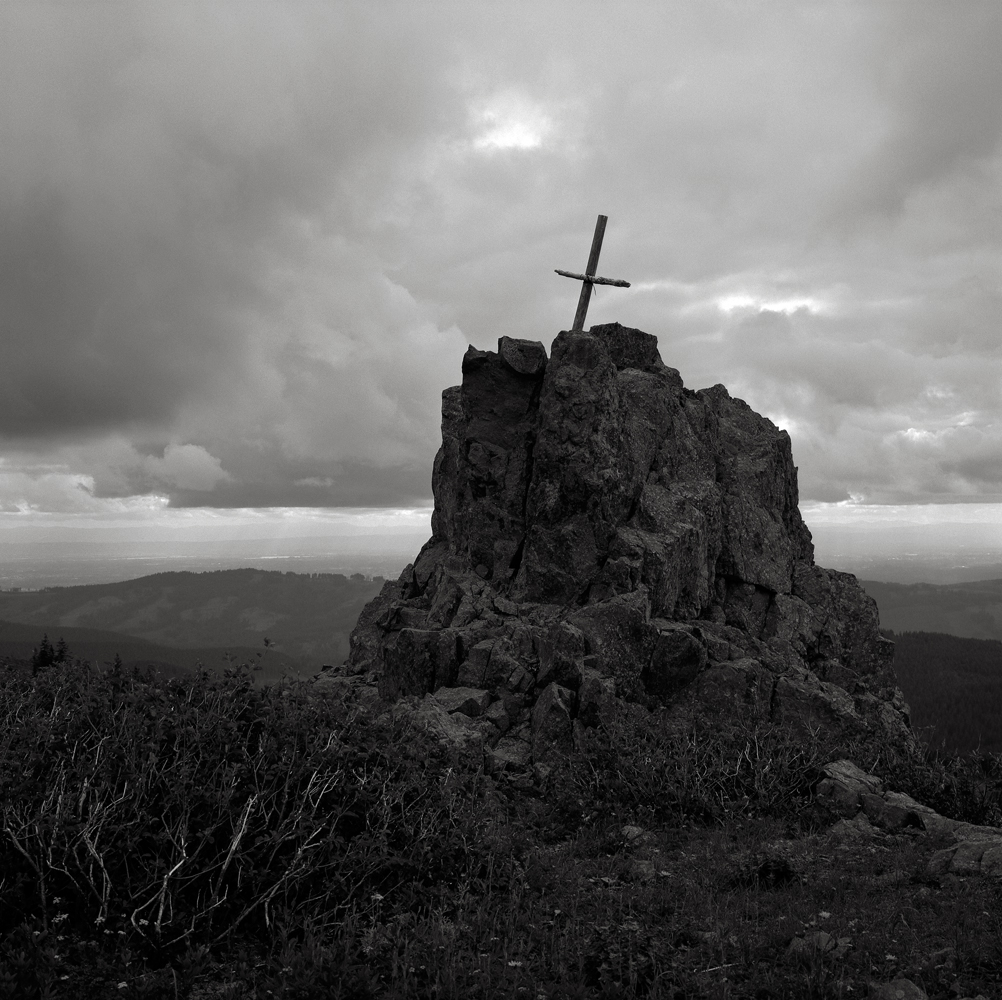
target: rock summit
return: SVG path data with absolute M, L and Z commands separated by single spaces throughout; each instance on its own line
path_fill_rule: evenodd
M 351 638 L 350 657 L 339 672 L 377 686 L 382 701 L 407 700 L 445 738 L 482 747 L 497 768 L 544 764 L 553 751 L 573 744 L 576 727 L 596 725 L 623 700 L 654 707 L 696 697 L 713 709 L 794 726 L 835 727 L 840 734 L 911 746 L 907 712 L 891 666 L 893 645 L 879 635 L 877 608 L 851 575 L 815 566 L 811 534 L 801 518 L 790 436 L 719 385 L 696 392 L 685 388 L 677 371 L 662 363 L 655 336 L 614 323 L 557 335 L 548 358 L 542 343 L 501 336 L 496 352 L 469 348 L 462 363 L 463 384 L 443 392 L 442 444 L 434 463 L 432 535 L 415 560 L 366 607 Z

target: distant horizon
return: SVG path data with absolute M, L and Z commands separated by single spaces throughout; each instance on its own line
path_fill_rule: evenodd
M 396 578 L 431 535 L 431 506 L 394 510 L 299 510 L 284 508 L 231 511 L 159 511 L 153 517 L 120 519 L 52 517 L 42 524 L 37 517 L 19 524 L 16 515 L 0 515 L 0 590 L 121 582 L 158 572 L 251 568 L 307 573 L 332 572 Z M 804 503 L 800 510 L 813 535 L 817 564 L 855 574 L 858 578 L 894 583 L 951 583 L 1002 578 L 1002 504 L 886 505 Z

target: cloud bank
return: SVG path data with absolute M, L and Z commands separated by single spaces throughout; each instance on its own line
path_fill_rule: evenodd
M 0 16 L 0 333 L 0 510 L 99 511 L 140 496 L 178 507 L 409 507 L 428 500 L 442 389 L 457 382 L 466 345 L 490 348 L 501 334 L 548 341 L 572 319 L 578 289 L 552 268 L 582 269 L 596 213 L 611 217 L 600 270 L 635 287 L 597 290 L 589 321 L 619 320 L 658 335 L 663 356 L 693 388 L 721 382 L 792 433 L 804 500 L 908 503 L 1002 500 L 1000 342 L 1002 238 L 1002 9 L 974 0 L 963 5 L 735 5 L 728 2 L 630 6 L 630 16 L 611 20 L 606 6 L 582 5 L 5 5 Z

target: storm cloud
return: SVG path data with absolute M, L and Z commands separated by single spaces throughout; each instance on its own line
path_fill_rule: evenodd
M 178 507 L 409 507 L 430 498 L 430 463 L 439 442 L 440 391 L 457 380 L 467 344 L 490 349 L 501 334 L 550 341 L 572 318 L 578 288 L 552 270 L 583 268 L 596 214 L 610 216 L 600 273 L 633 281 L 631 290 L 599 288 L 589 322 L 620 321 L 658 335 L 663 358 L 694 388 L 720 382 L 791 432 L 804 500 L 911 503 L 1002 500 L 1000 341 L 1002 238 L 1002 9 L 972 0 L 964 4 L 675 4 L 610 7 L 594 4 L 31 4 L 0 8 L 0 510 L 95 510 L 124 497 L 159 496 Z

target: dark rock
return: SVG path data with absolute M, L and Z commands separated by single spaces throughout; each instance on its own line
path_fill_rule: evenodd
M 651 694 L 664 701 L 669 700 L 676 692 L 689 685 L 708 664 L 707 646 L 693 634 L 694 630 L 690 627 L 666 623 L 657 638 L 649 661 L 641 676 L 644 687 Z
M 532 749 L 529 743 L 516 737 L 507 736 L 500 739 L 493 749 L 488 752 L 488 759 L 492 771 L 524 771 L 530 766 L 532 758 Z
M 862 802 L 862 795 L 871 793 L 880 794 L 883 786 L 879 778 L 863 771 L 851 761 L 839 760 L 826 765 L 823 770 L 824 776 L 817 786 L 816 798 L 844 818 L 852 818 L 859 812 Z
M 593 727 L 610 724 L 614 716 L 616 707 L 616 685 L 612 678 L 604 677 L 595 670 L 586 668 L 583 673 L 578 691 L 577 706 L 577 718 L 583 726 Z
M 929 875 L 961 877 L 975 875 L 1002 877 L 1002 829 L 970 824 L 947 818 L 903 793 L 884 790 L 883 784 L 875 775 L 867 774 L 849 760 L 839 760 L 826 765 L 816 791 L 817 800 L 842 817 L 832 828 L 831 833 L 839 839 L 854 839 L 883 831 L 882 835 L 906 832 L 939 836 L 952 835 L 956 843 L 933 854 L 926 865 Z
M 537 761 L 544 761 L 556 753 L 570 749 L 573 737 L 574 692 L 562 687 L 555 683 L 550 683 L 542 692 L 532 710 L 531 722 L 533 759 Z
M 460 713 L 471 718 L 479 717 L 484 713 L 491 701 L 491 696 L 488 690 L 469 687 L 440 687 L 434 691 L 434 699 L 449 713 Z
M 850 937 L 841 937 L 837 938 L 825 931 L 815 931 L 793 938 L 787 949 L 787 957 L 797 964 L 812 966 L 821 961 L 842 959 L 851 950 L 852 944 Z
M 489 706 L 485 714 L 485 718 L 489 721 L 503 734 L 511 727 L 511 718 L 503 699 L 494 702 Z
M 458 667 L 456 680 L 459 685 L 479 688 L 484 686 L 487 682 L 488 667 L 495 640 L 490 639 L 481 641 L 472 647 L 463 663 Z
M 880 1000 L 928 1000 L 928 994 L 909 980 L 904 978 L 899 978 L 888 983 L 876 985 L 872 987 L 869 995 Z
M 424 630 L 405 628 L 392 635 L 392 639 L 384 648 L 384 669 L 380 678 L 379 693 L 385 700 L 393 700 L 403 695 L 426 693 L 453 682 L 458 668 L 458 636 L 453 630 Z
M 449 714 L 432 696 L 428 695 L 416 704 L 411 700 L 401 700 L 393 708 L 394 717 L 408 717 L 414 725 L 431 733 L 445 744 L 460 750 L 475 752 L 483 752 L 486 737 L 489 730 L 461 714 Z
M 380 698 L 388 700 L 459 686 L 486 691 L 495 717 L 486 738 L 531 716 L 536 764 L 571 745 L 575 726 L 602 725 L 623 700 L 674 707 L 695 696 L 717 711 L 809 730 L 820 727 L 854 742 L 871 740 L 897 752 L 914 751 L 905 705 L 890 665 L 894 646 L 879 636 L 876 606 L 852 576 L 815 566 L 810 533 L 801 519 L 790 437 L 719 385 L 696 392 L 684 388 L 677 372 L 661 363 L 654 336 L 615 323 L 557 335 L 548 360 L 541 344 L 502 336 L 496 352 L 469 349 L 463 361 L 463 384 L 443 393 L 442 443 L 433 469 L 433 535 L 396 582 L 388 582 L 359 618 L 341 674 L 378 678 Z M 885 799 L 884 821 L 894 822 Z

